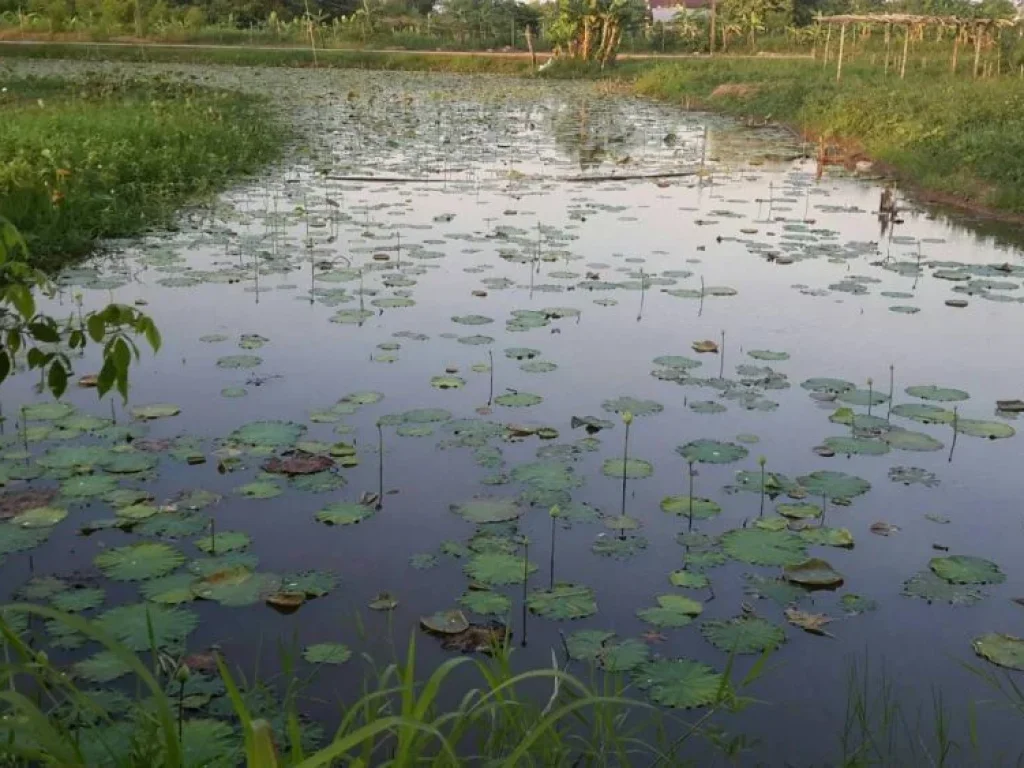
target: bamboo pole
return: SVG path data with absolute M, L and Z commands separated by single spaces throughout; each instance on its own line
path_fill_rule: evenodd
M 826 67 L 829 61 L 830 49 L 830 44 L 832 32 L 832 25 L 833 24 L 829 23 L 826 36 L 825 48 L 824 55 L 823 64 L 823 68 Z
M 975 49 L 973 73 L 975 79 L 979 78 L 982 35 L 982 30 L 980 25 L 975 25 Z
M 903 51 L 900 72 L 900 80 L 905 79 L 906 67 L 909 49 L 910 30 L 910 26 L 909 24 L 904 27 L 905 30 Z
M 961 27 L 957 25 L 954 40 L 954 44 L 951 62 L 951 73 L 955 75 L 957 70 L 959 49 L 961 34 Z
M 890 23 L 886 25 L 884 36 L 885 40 L 885 52 L 884 75 L 887 77 L 889 67 L 890 59 L 892 24 Z
M 841 79 L 842 69 L 845 39 L 847 26 L 845 22 L 841 25 L 841 29 L 837 65 L 837 70 L 836 79 L 838 83 Z

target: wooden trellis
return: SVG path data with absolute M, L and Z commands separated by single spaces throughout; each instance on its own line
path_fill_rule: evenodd
M 981 73 L 981 53 L 984 40 L 1003 28 L 1016 26 L 1017 22 L 1005 19 L 963 19 L 953 16 L 939 16 L 900 14 L 847 14 L 828 16 L 818 16 L 814 19 L 818 25 L 827 24 L 823 67 L 829 63 L 833 25 L 839 25 L 839 42 L 836 66 L 836 79 L 841 81 L 847 26 L 851 24 L 866 26 L 883 26 L 885 30 L 885 73 L 889 70 L 893 28 L 903 28 L 902 56 L 892 62 L 894 67 L 898 60 L 900 79 L 905 78 L 912 31 L 921 33 L 927 27 L 955 30 L 954 43 L 951 59 L 951 71 L 956 72 L 961 40 L 965 31 L 973 31 L 974 45 L 974 58 L 973 75 L 977 78 Z

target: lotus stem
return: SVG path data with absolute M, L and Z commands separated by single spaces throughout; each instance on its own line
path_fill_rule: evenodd
M 726 333 L 724 329 L 721 332 L 720 366 L 719 379 L 725 378 L 724 377 L 725 345 Z
M 556 525 L 558 516 L 560 511 L 557 504 L 550 509 L 551 525 L 551 535 L 549 581 L 549 589 L 553 591 L 554 585 L 555 557 Z
M 494 383 L 494 365 L 493 350 L 488 350 L 489 360 L 489 372 L 490 376 L 489 397 L 487 405 L 490 407 L 493 401 Z
M 948 458 L 948 462 L 951 463 L 953 459 L 953 455 L 958 435 L 958 406 L 954 406 L 952 425 L 953 433 L 953 437 Z
M 693 479 L 694 475 L 693 462 L 691 459 L 688 463 L 688 476 L 689 492 L 688 531 L 692 531 L 693 521 Z
M 216 555 L 215 525 L 215 519 L 211 516 L 210 525 L 211 553 L 211 557 Z
M 867 381 L 869 395 L 868 400 L 867 411 L 867 415 L 871 416 L 872 403 L 873 399 L 873 380 L 869 377 Z
M 378 421 L 377 425 L 378 435 L 378 454 L 379 458 L 378 465 L 378 498 L 375 507 L 378 512 L 383 506 L 384 491 L 383 482 L 384 471 L 383 464 L 383 437 L 382 424 Z
M 625 423 L 625 433 L 623 457 L 622 480 L 621 509 L 621 515 L 625 516 L 626 512 L 627 476 L 628 448 L 629 433 L 632 420 L 632 414 L 628 412 L 623 414 L 623 419 Z M 624 539 L 624 530 L 620 534 Z
M 21 422 L 23 438 L 24 449 L 27 454 L 29 450 L 28 442 L 27 427 L 27 423 L 25 407 L 23 406 L 21 409 Z
M 888 422 L 891 418 L 892 407 L 894 392 L 894 365 L 890 364 L 889 368 L 890 372 L 890 380 L 889 395 L 887 416 L 886 418 Z
M 763 517 L 765 496 L 765 467 L 767 462 L 766 457 L 760 456 L 758 460 L 760 467 L 760 500 L 759 517 Z
M 825 518 L 827 510 L 827 504 L 828 498 L 826 494 L 822 494 L 822 515 L 821 522 L 819 527 L 823 527 L 825 522 Z
M 524 572 L 522 602 L 522 632 L 521 647 L 527 647 L 527 603 L 529 572 L 529 561 L 528 557 L 529 541 L 524 537 L 523 541 L 524 551 Z

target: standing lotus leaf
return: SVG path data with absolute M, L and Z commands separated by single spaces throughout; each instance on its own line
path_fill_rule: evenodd
M 748 453 L 748 449 L 738 444 L 707 439 L 699 439 L 676 448 L 676 452 L 681 455 L 689 462 L 720 464 L 732 463 L 746 457 Z
M 538 590 L 530 593 L 527 602 L 530 611 L 543 617 L 558 620 L 572 620 L 585 618 L 598 612 L 593 590 L 585 586 L 568 583 L 556 583 L 551 590 Z
M 929 568 L 938 576 L 952 584 L 998 584 L 1004 582 L 1006 577 L 995 563 L 979 557 L 958 555 L 934 558 L 929 561 Z
M 806 544 L 798 535 L 787 531 L 770 531 L 759 529 L 735 529 L 722 535 L 721 542 L 724 553 L 739 561 L 759 565 L 778 566 L 795 565 L 806 559 Z
M 677 628 L 685 626 L 692 622 L 694 618 L 703 612 L 703 603 L 681 595 L 673 594 L 656 596 L 658 606 L 640 609 L 636 613 L 639 618 L 646 622 L 659 627 Z
M 690 659 L 657 659 L 640 666 L 634 673 L 634 681 L 639 688 L 647 692 L 648 697 L 656 704 L 674 708 L 692 708 L 704 706 L 714 703 L 719 694 L 722 684 L 722 675 L 714 671 L 711 667 Z
M 786 639 L 785 631 L 780 627 L 764 619 L 753 616 L 742 615 L 731 619 L 706 621 L 701 626 L 701 633 L 713 646 L 726 653 L 747 654 L 761 653 L 778 648 Z
M 972 640 L 972 646 L 976 654 L 999 666 L 1024 672 L 1024 640 L 1012 635 L 1000 633 L 989 633 Z
M 784 566 L 783 571 L 784 578 L 789 581 L 810 588 L 836 588 L 842 585 L 844 580 L 842 576 L 832 568 L 828 562 L 817 558 L 812 558 L 797 564 Z

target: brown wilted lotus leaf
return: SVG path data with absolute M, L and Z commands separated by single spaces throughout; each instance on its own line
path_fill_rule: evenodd
M 499 647 L 504 643 L 508 630 L 506 626 L 496 622 L 485 624 L 472 624 L 463 632 L 444 636 L 441 645 L 444 650 L 456 651 L 466 653 L 490 653 L 494 647 Z
M 263 464 L 262 469 L 271 473 L 290 476 L 314 474 L 332 468 L 335 464 L 334 460 L 327 456 L 311 454 L 300 451 L 292 451 L 281 457 L 274 457 Z
M 832 618 L 822 614 L 815 614 L 799 610 L 793 607 L 787 607 L 784 612 L 787 620 L 795 626 L 800 628 L 809 633 L 830 637 L 835 637 L 828 632 L 824 630 L 824 626 L 831 622 Z
M 304 592 L 283 591 L 270 594 L 266 599 L 266 604 L 283 614 L 289 614 L 295 612 L 305 602 L 306 597 Z
M 0 520 L 10 519 L 30 509 L 45 507 L 49 506 L 57 494 L 56 490 L 50 489 L 37 489 L 6 493 L 0 496 Z
M 718 346 L 714 341 L 706 340 L 693 342 L 692 347 L 693 350 L 698 353 L 718 353 Z

